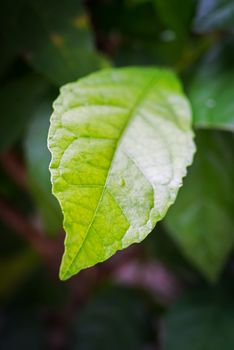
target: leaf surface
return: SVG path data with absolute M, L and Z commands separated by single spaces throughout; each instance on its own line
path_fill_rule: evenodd
M 3 11 L 3 18 L 5 26 L 6 36 L 12 47 L 23 53 L 29 64 L 37 71 L 41 73 L 54 84 L 59 86 L 73 80 L 85 75 L 95 70 L 111 66 L 108 61 L 101 53 L 96 50 L 89 19 L 84 7 L 82 5 L 81 1 L 71 0 L 64 2 L 59 2 L 55 0 L 38 0 L 36 1 L 20 1 L 15 9 L 15 4 L 5 4 Z
M 189 26 L 192 16 L 194 8 L 194 0 L 189 0 L 185 2 L 180 0 L 176 2 L 172 0 L 165 1 L 161 0 L 153 0 L 153 2 L 162 22 L 170 29 L 175 31 L 176 35 L 180 36 L 180 40 L 186 35 L 187 35 L 189 30 Z M 183 11 L 180 9 L 183 8 Z
M 165 218 L 165 222 L 171 236 L 177 243 L 186 257 L 199 269 L 208 280 L 215 281 L 218 277 L 233 247 L 234 235 L 233 231 L 234 223 L 233 215 L 234 201 L 233 190 L 234 166 L 234 142 L 232 133 L 212 131 L 201 131 L 196 134 L 196 142 L 198 151 L 195 157 L 194 162 L 184 182 L 184 185 L 179 194 L 176 203 Z
M 233 84 L 234 74 L 233 64 L 234 56 L 234 46 L 232 40 L 225 40 L 217 45 L 216 45 L 204 56 L 194 73 L 194 76 L 190 83 L 188 94 L 192 105 L 194 124 L 196 128 L 208 128 L 228 130 L 234 131 L 234 102 L 233 98 L 234 90 Z
M 187 167 L 191 162 L 194 151 L 193 136 L 191 129 L 190 107 L 174 74 L 169 71 L 150 68 L 124 68 L 101 71 L 79 81 L 63 87 L 54 107 L 49 134 L 49 147 L 52 154 L 52 159 L 50 167 L 54 193 L 60 202 L 64 215 L 64 227 L 67 234 L 65 242 L 65 251 L 60 272 L 61 279 L 66 279 L 82 269 L 107 259 L 118 250 L 126 247 L 133 243 L 142 241 L 152 230 L 157 222 L 164 217 L 168 208 L 174 201 Z

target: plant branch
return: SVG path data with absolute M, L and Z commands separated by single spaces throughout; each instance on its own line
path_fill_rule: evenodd
M 58 266 L 58 259 L 60 255 L 60 251 L 62 247 L 60 240 L 52 240 L 45 236 L 45 234 L 37 228 L 35 227 L 25 218 L 19 212 L 14 209 L 4 200 L 0 197 L 0 220 L 5 223 L 5 225 L 9 227 L 19 234 L 22 238 L 26 239 L 38 254 L 44 258 L 46 262 L 50 262 L 54 261 Z
M 23 166 L 16 155 L 12 151 L 8 151 L 0 156 L 0 163 L 2 167 L 6 172 L 14 181 L 21 189 L 26 190 L 28 189 L 27 182 L 27 176 Z

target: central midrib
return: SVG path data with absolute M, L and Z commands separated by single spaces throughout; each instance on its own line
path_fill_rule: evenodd
M 66 270 L 62 275 L 65 277 L 69 269 L 77 258 L 78 257 L 83 245 L 87 239 L 92 225 L 94 221 L 98 211 L 108 184 L 109 182 L 110 175 L 115 161 L 116 151 L 119 147 L 124 136 L 128 128 L 134 119 L 134 117 L 135 113 L 146 97 L 151 89 L 155 84 L 155 83 L 158 79 L 154 76 L 147 84 L 142 93 L 140 93 L 134 105 L 130 111 L 129 110 L 129 115 L 120 135 L 113 153 L 113 156 L 111 160 L 111 165 L 107 174 L 106 180 L 101 194 L 94 213 L 91 221 L 86 232 L 85 237 L 80 247 L 70 263 Z

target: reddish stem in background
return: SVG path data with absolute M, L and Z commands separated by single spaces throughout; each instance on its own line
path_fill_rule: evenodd
M 89 296 L 90 292 L 93 288 L 107 279 L 110 279 L 116 283 L 138 287 L 148 290 L 151 293 L 158 296 L 164 304 L 170 304 L 181 291 L 181 286 L 176 279 L 164 266 L 157 262 L 146 262 L 140 261 L 144 254 L 141 245 L 134 245 L 115 255 L 108 261 L 102 264 L 81 272 L 78 276 L 73 277 L 69 282 L 72 295 L 63 313 L 67 323 L 73 312 L 78 306 L 86 301 Z M 25 217 L 4 200 L 0 198 L 0 220 L 26 240 L 33 248 L 44 260 L 48 268 L 52 270 L 57 280 L 58 270 L 63 248 L 61 236 L 53 240 L 49 239 L 43 231 L 36 227 Z M 27 175 L 23 165 L 12 150 L 0 156 L 0 164 L 8 174 L 21 189 L 28 192 L 27 179 Z
M 10 206 L 8 204 L 6 201 L 0 198 L 0 220 L 13 230 L 18 233 L 22 237 L 28 241 L 38 254 L 44 258 L 47 262 L 54 263 L 58 266 L 58 261 L 60 254 L 60 250 L 62 253 L 62 246 L 60 240 L 58 241 L 52 240 L 45 236 L 39 229 L 35 227 L 25 218 L 17 211 Z
M 21 189 L 26 190 L 28 189 L 27 182 L 27 175 L 23 166 L 19 159 L 13 152 L 12 150 L 0 155 L 0 163 L 2 167 L 5 171 L 14 181 Z
M 0 198 L 0 220 L 5 223 L 5 225 L 9 227 L 26 240 L 33 248 L 45 261 L 49 267 L 56 272 L 56 276 L 57 278 L 59 264 L 59 260 L 62 254 L 62 243 L 61 236 L 55 240 L 48 238 L 45 233 L 33 224 L 17 210 L 13 208 L 11 204 L 7 203 L 5 200 Z M 28 191 L 28 183 L 27 174 L 24 166 L 17 154 L 11 149 L 0 156 L 0 165 L 17 186 L 27 193 Z

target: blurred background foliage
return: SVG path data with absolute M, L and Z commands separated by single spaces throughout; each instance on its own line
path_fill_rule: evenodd
M 0 348 L 4 350 L 19 349 L 40 349 L 97 350 L 101 349 L 156 350 L 234 350 L 234 310 L 233 293 L 234 269 L 233 250 L 234 228 L 234 137 L 234 2 L 230 0 L 69 0 L 65 1 L 45 0 L 9 0 L 1 3 L 0 22 L 1 55 L 0 64 L 0 243 Z M 166 218 L 141 245 L 135 245 L 118 254 L 108 261 L 82 272 L 66 283 L 58 281 L 58 269 L 64 235 L 62 227 L 62 215 L 57 202 L 52 195 L 48 168 L 50 157 L 47 147 L 47 135 L 52 105 L 60 86 L 101 68 L 128 65 L 154 65 L 172 67 L 181 78 L 192 105 L 197 147 L 198 151 L 174 206 L 170 209 Z

